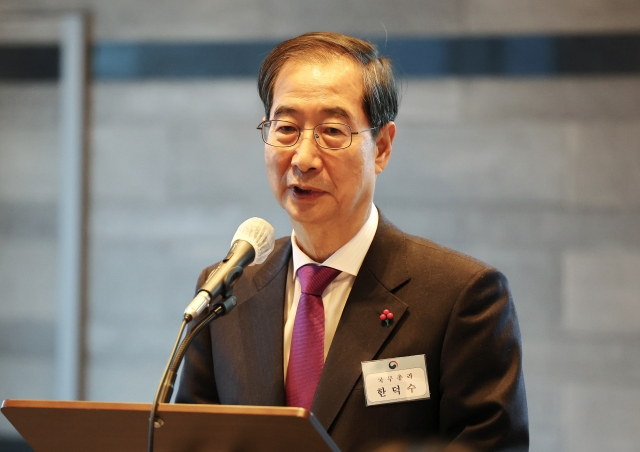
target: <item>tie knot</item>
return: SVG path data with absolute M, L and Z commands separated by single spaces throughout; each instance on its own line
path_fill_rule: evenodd
M 300 281 L 302 293 L 321 296 L 326 287 L 342 272 L 334 268 L 315 265 L 306 265 L 299 268 L 297 272 Z

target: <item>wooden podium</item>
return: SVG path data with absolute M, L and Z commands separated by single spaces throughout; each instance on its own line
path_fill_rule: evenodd
M 288 451 L 339 452 L 338 448 L 314 416 L 308 411 L 301 408 L 215 405 L 159 404 L 157 415 L 162 421 L 162 425 L 155 430 L 154 452 L 188 452 L 211 451 L 249 452 Z M 1 411 L 32 448 L 37 452 L 145 452 L 147 448 L 147 434 L 150 404 L 70 401 L 4 400 Z

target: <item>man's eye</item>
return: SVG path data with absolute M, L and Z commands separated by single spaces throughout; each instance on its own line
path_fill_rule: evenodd
M 276 130 L 277 133 L 282 134 L 293 134 L 297 133 L 297 131 L 295 127 L 286 125 L 279 125 Z
M 345 132 L 343 128 L 331 126 L 327 126 L 322 129 L 321 133 L 324 135 L 335 137 L 342 136 L 346 135 L 345 134 Z

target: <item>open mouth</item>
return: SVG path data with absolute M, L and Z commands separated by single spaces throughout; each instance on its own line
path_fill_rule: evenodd
M 307 195 L 312 193 L 314 191 L 310 189 L 303 189 L 297 186 L 294 186 L 293 189 L 295 194 L 300 195 Z

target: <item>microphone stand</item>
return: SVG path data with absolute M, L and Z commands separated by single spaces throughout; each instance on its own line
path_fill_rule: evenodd
M 233 267 L 229 271 L 225 279 L 225 290 L 222 300 L 213 305 L 210 312 L 186 335 L 181 344 L 180 341 L 186 325 L 193 319 L 191 315 L 185 314 L 176 340 L 158 387 L 151 407 L 148 431 L 148 452 L 153 452 L 154 440 L 154 432 L 155 428 L 160 428 L 163 424 L 162 418 L 156 417 L 156 414 L 159 403 L 167 403 L 170 401 L 173 391 L 178 369 L 183 359 L 187 349 L 197 334 L 212 321 L 226 314 L 230 311 L 237 305 L 237 301 L 236 297 L 232 295 L 233 285 L 242 274 L 243 270 L 242 267 Z
M 148 430 L 148 452 L 153 452 L 154 434 L 154 429 L 161 427 L 160 419 L 156 420 L 155 415 L 160 399 L 161 393 L 164 387 L 170 367 L 173 361 L 181 339 L 185 327 L 190 320 L 186 314 L 185 315 L 168 361 L 163 373 L 151 407 L 150 418 Z

